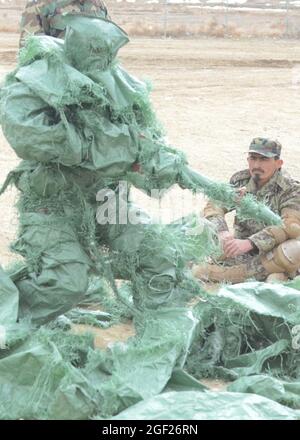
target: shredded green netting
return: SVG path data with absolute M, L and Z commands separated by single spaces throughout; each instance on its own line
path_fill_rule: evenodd
M 299 306 L 300 296 L 296 290 L 277 284 L 272 284 L 252 282 L 222 288 L 217 297 L 208 297 L 205 304 L 199 303 L 195 308 L 194 312 L 202 323 L 197 337 L 194 341 L 186 367 L 187 371 L 199 379 L 203 377 L 218 377 L 230 380 L 234 380 L 241 377 L 267 373 L 279 379 L 299 380 L 300 354 L 299 349 L 295 345 L 295 327 L 299 321 Z
M 22 162 L 8 175 L 1 192 L 13 183 L 20 192 L 18 207 L 20 225 L 17 239 L 11 248 L 24 259 L 0 273 L 0 419 L 34 419 L 143 418 L 147 419 L 282 418 L 299 419 L 300 347 L 298 330 L 300 303 L 299 283 L 297 279 L 288 285 L 270 285 L 255 282 L 223 287 L 216 296 L 208 295 L 191 274 L 188 263 L 219 255 L 220 249 L 215 230 L 210 223 L 192 215 L 168 225 L 154 224 L 146 214 L 133 206 L 128 193 L 125 197 L 126 213 L 122 220 L 122 180 L 150 194 L 152 189 L 167 189 L 175 184 L 195 192 L 200 191 L 229 209 L 235 208 L 242 219 L 253 218 L 267 225 L 281 223 L 279 217 L 249 195 L 239 200 L 232 186 L 215 182 L 191 169 L 184 155 L 167 144 L 150 102 L 148 85 L 129 75 L 116 59 L 117 51 L 129 41 L 126 33 L 112 22 L 100 18 L 66 15 L 66 41 L 44 36 L 31 36 L 19 54 L 19 65 L 7 78 L 0 92 L 0 114 L 3 133 Z M 82 323 L 103 329 L 132 318 L 136 334 L 125 343 L 116 343 L 105 350 L 95 348 L 93 334 L 73 334 L 72 326 Z M 203 377 L 221 378 L 233 381 L 227 392 L 211 393 L 200 381 Z M 115 207 L 117 221 L 100 223 L 100 211 L 109 215 L 111 206 Z M 129 222 L 132 213 L 143 222 Z M 117 202 L 107 203 L 112 193 Z

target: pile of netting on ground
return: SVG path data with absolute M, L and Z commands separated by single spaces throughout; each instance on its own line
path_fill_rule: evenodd
M 194 307 L 166 307 L 161 310 L 145 312 L 134 319 L 136 335 L 126 343 L 116 343 L 106 350 L 94 349 L 92 335 L 75 335 L 68 331 L 68 325 L 60 326 L 54 323 L 34 328 L 25 320 L 17 323 L 1 317 L 6 326 L 5 346 L 2 346 L 0 364 L 0 414 L 2 419 L 84 419 L 88 418 L 151 419 L 298 419 L 300 415 L 300 339 L 296 324 L 299 320 L 300 294 L 295 287 L 255 282 L 251 282 L 233 286 L 223 287 L 216 296 L 202 292 L 200 300 Z M 223 378 L 229 381 L 225 392 L 212 392 L 200 382 L 202 377 Z
M 147 214 L 136 208 L 120 185 L 121 180 L 150 194 L 152 189 L 167 189 L 176 183 L 183 188 L 202 192 L 230 210 L 235 207 L 242 218 L 256 218 L 266 225 L 280 223 L 280 218 L 248 195 L 238 202 L 234 188 L 211 180 L 190 169 L 184 155 L 167 144 L 150 104 L 147 85 L 128 74 L 116 59 L 117 52 L 129 40 L 125 32 L 112 22 L 100 18 L 66 15 L 66 40 L 42 36 L 29 38 L 19 57 L 19 65 L 6 79 L 0 93 L 1 123 L 4 135 L 23 162 L 7 176 L 1 191 L 13 183 L 20 192 L 18 207 L 20 225 L 17 239 L 11 248 L 23 258 L 19 263 L 0 271 L 0 419 L 75 419 L 125 417 L 146 418 L 299 418 L 299 353 L 297 329 L 300 296 L 296 285 L 289 287 L 256 283 L 224 288 L 213 298 L 192 278 L 188 263 L 218 254 L 219 246 L 215 231 L 209 223 L 192 216 L 170 225 L 153 224 Z M 116 343 L 106 350 L 95 349 L 93 336 L 72 334 L 74 322 L 105 328 L 126 319 L 133 319 L 136 335 L 126 343 Z M 212 393 L 200 382 L 201 377 L 223 377 L 233 382 L 228 392 Z M 101 308 L 91 311 L 87 306 L 91 303 Z M 192 298 L 201 298 L 195 307 Z

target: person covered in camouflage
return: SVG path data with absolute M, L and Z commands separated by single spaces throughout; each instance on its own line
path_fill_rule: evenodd
M 7 79 L 0 93 L 0 120 L 4 135 L 22 161 L 18 167 L 10 172 L 0 191 L 4 191 L 10 183 L 20 191 L 18 205 L 20 224 L 17 238 L 12 247 L 24 260 L 24 266 L 13 268 L 8 275 L 3 271 L 0 275 L 0 293 L 5 278 L 18 297 L 18 319 L 29 318 L 34 325 L 41 325 L 55 319 L 86 299 L 95 279 L 109 285 L 108 295 L 114 294 L 133 312 L 154 309 L 183 301 L 198 289 L 185 265 L 196 252 L 201 236 L 211 238 L 206 223 L 194 235 L 186 232 L 195 230 L 186 222 L 168 225 L 157 224 L 130 200 L 130 189 L 132 185 L 152 195 L 150 190 L 168 188 L 177 182 L 181 187 L 194 189 L 195 172 L 189 169 L 184 155 L 166 144 L 150 103 L 147 86 L 124 70 L 116 60 L 117 51 L 129 41 L 128 36 L 119 26 L 107 19 L 68 13 L 64 18 L 66 22 L 66 34 L 63 40 L 46 35 L 33 36 L 26 41 L 18 67 Z M 132 304 L 123 297 L 115 283 L 116 278 L 126 280 L 124 285 L 132 297 Z M 99 286 L 96 293 L 100 295 L 106 290 Z M 213 248 L 216 234 L 212 234 Z
M 236 173 L 231 177 L 230 182 L 237 190 L 240 197 L 247 193 L 255 195 L 256 199 L 265 203 L 276 213 L 280 215 L 283 221 L 282 226 L 272 226 L 266 227 L 261 223 L 254 220 L 241 220 L 235 217 L 234 224 L 234 234 L 230 233 L 225 218 L 227 210 L 208 201 L 204 209 L 204 217 L 211 221 L 216 227 L 223 247 L 224 253 L 218 261 L 198 266 L 194 266 L 193 273 L 198 278 L 211 281 L 236 283 L 244 281 L 249 278 L 254 278 L 260 281 L 284 280 L 295 277 L 300 266 L 300 204 L 300 182 L 293 179 L 282 169 L 283 161 L 280 157 L 282 145 L 277 141 L 259 137 L 253 139 L 250 145 L 248 155 L 248 169 Z
M 81 14 L 86 14 L 98 16 L 104 18 L 109 18 L 106 5 L 103 0 L 29 0 L 26 5 L 21 17 L 19 46 L 23 47 L 25 39 L 28 35 L 47 35 L 60 38 L 64 38 L 65 25 L 61 17 L 61 15 L 69 12 Z

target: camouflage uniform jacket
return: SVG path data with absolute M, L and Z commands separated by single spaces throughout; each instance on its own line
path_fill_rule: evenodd
M 62 19 L 61 18 L 61 14 L 71 12 L 81 14 L 91 14 L 109 19 L 106 6 L 103 0 L 29 0 L 21 17 L 21 32 L 19 46 L 23 46 L 26 36 L 33 34 L 39 35 L 44 34 L 53 36 L 63 38 L 65 27 Z
M 300 182 L 291 178 L 287 172 L 280 170 L 275 172 L 269 181 L 263 186 L 257 190 L 255 183 L 251 177 L 248 169 L 236 173 L 231 177 L 230 182 L 234 187 L 239 188 L 246 187 L 246 192 L 254 194 L 257 200 L 264 203 L 277 214 L 281 215 L 282 210 L 285 208 L 296 210 L 300 212 Z M 264 226 L 264 224 L 251 220 L 242 221 L 235 217 L 234 224 L 235 237 L 241 239 L 250 239 L 259 251 L 263 253 L 267 252 L 274 248 L 276 244 L 274 237 L 269 231 L 269 228 Z M 222 215 L 217 215 L 209 218 L 216 225 L 219 232 L 229 229 Z M 227 211 L 223 208 L 224 216 Z

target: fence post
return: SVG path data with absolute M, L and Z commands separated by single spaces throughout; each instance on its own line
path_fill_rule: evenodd
M 224 32 L 224 38 L 227 37 L 228 33 L 228 8 L 229 8 L 228 4 L 228 0 L 225 0 L 225 6 L 223 6 L 224 16 L 223 24 Z
M 289 14 L 290 0 L 286 0 L 286 29 L 285 31 L 286 37 L 289 37 Z
M 166 40 L 167 35 L 168 21 L 168 0 L 165 0 L 164 15 L 164 37 Z

